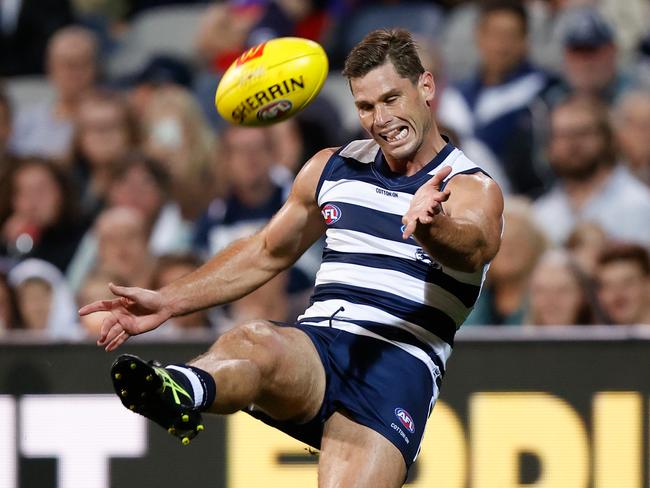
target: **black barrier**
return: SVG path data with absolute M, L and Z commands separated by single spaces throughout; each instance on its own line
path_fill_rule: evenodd
M 547 331 L 472 329 L 462 333 L 451 358 L 441 397 L 428 426 L 422 452 L 410 475 L 408 486 L 446 488 L 577 487 L 610 488 L 648 486 L 648 407 L 650 359 L 650 341 L 644 328 L 596 328 Z M 150 487 L 171 488 L 198 486 L 239 488 L 283 486 L 315 486 L 315 458 L 300 445 L 243 414 L 230 419 L 211 417 L 206 421 L 206 430 L 186 448 L 159 428 L 124 409 L 112 392 L 107 371 L 117 353 L 107 354 L 92 344 L 52 344 L 0 343 L 0 488 Z M 128 345 L 123 351 L 169 363 L 186 361 L 205 350 L 210 342 L 189 343 L 141 343 Z

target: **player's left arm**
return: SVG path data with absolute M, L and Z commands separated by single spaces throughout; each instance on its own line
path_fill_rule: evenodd
M 503 205 L 503 196 L 499 187 L 492 179 L 481 173 L 455 175 L 447 184 L 444 191 L 440 191 L 441 182 L 449 175 L 451 169 L 447 167 L 442 169 L 430 180 L 417 191 L 413 198 L 409 209 L 402 220 L 405 225 L 403 237 L 406 239 L 412 234 L 428 254 L 435 260 L 442 264 L 461 271 L 475 272 L 494 257 L 499 248 L 501 238 Z

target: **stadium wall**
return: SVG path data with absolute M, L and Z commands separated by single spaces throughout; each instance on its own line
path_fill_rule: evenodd
M 650 337 L 644 329 L 620 328 L 572 329 L 536 332 L 526 330 L 479 329 L 461 333 L 444 382 L 442 395 L 428 424 L 421 455 L 410 472 L 408 488 L 498 488 L 533 487 L 556 488 L 640 488 L 648 485 L 649 436 L 648 409 L 650 358 Z M 92 344 L 42 344 L 22 342 L 0 344 L 0 488 L 120 488 L 208 486 L 218 488 L 283 487 L 316 487 L 316 457 L 305 446 L 243 414 L 207 419 L 206 430 L 186 448 L 160 428 L 125 410 L 112 392 L 107 371 L 115 355 L 105 353 Z M 141 343 L 124 348 L 128 352 L 167 363 L 186 361 L 206 349 L 209 343 Z

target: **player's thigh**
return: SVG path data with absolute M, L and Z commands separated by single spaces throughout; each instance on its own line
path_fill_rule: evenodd
M 319 466 L 319 488 L 393 488 L 402 486 L 406 476 L 406 467 L 404 459 L 400 452 L 393 444 L 380 434 L 373 430 L 355 422 L 339 412 L 335 412 L 326 422 L 321 447 Z
M 316 415 L 322 403 L 326 386 L 325 372 L 316 348 L 308 335 L 295 327 L 275 325 L 267 321 L 254 321 L 238 327 L 226 333 L 216 344 L 215 350 L 223 359 L 240 357 L 251 361 L 257 365 L 263 377 L 260 394 L 255 402 L 256 406 L 277 420 L 286 420 L 307 421 Z

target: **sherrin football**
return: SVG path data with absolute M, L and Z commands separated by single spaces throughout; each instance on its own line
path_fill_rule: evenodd
M 287 119 L 304 108 L 316 97 L 323 85 L 328 73 L 328 58 L 323 48 L 317 42 L 297 37 L 285 37 L 272 39 L 249 49 L 236 59 L 223 75 L 218 86 L 215 97 L 215 104 L 218 111 L 223 118 L 234 124 L 246 126 L 260 126 L 267 125 Z

